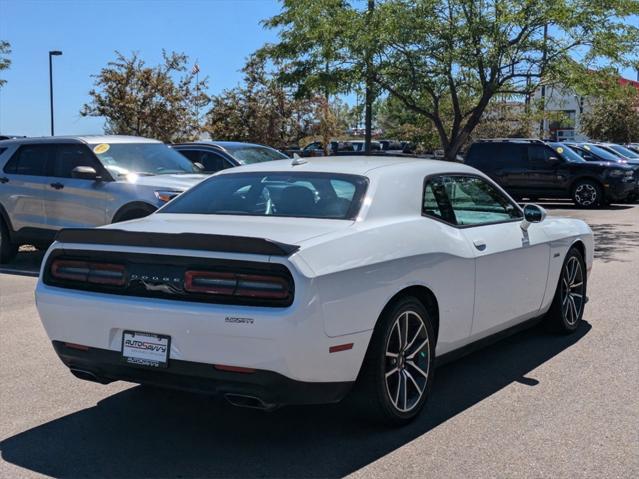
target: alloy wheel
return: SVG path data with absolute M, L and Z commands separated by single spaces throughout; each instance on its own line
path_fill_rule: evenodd
M 575 198 L 578 204 L 582 206 L 592 206 L 596 204 L 598 199 L 598 192 L 595 186 L 589 183 L 583 183 L 579 184 L 575 190 Z
M 564 319 L 570 326 L 574 326 L 579 319 L 583 310 L 584 302 L 584 277 L 582 264 L 577 257 L 573 256 L 566 262 L 562 273 L 561 286 L 561 300 L 562 314 Z
M 409 412 L 418 405 L 425 391 L 429 376 L 430 360 L 430 342 L 424 320 L 417 312 L 411 310 L 400 313 L 393 325 L 387 341 L 385 352 L 385 379 L 386 391 L 391 402 L 398 411 Z

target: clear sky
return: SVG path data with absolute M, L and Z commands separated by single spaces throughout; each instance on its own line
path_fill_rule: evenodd
M 102 133 L 103 120 L 96 118 L 81 118 L 78 112 L 87 99 L 94 80 L 89 76 L 95 74 L 113 58 L 115 49 L 127 55 L 136 50 L 149 65 L 160 63 L 162 49 L 184 52 L 201 65 L 201 75 L 208 75 L 211 95 L 236 85 L 241 78 L 239 70 L 244 64 L 246 57 L 266 42 L 276 40 L 276 32 L 263 29 L 259 22 L 280 12 L 280 4 L 275 0 L 0 0 L 0 39 L 10 41 L 12 50 L 10 69 L 2 74 L 8 83 L 0 90 L 0 133 L 34 136 L 49 134 L 48 50 L 63 50 L 63 56 L 54 57 L 54 83 L 56 134 Z M 636 72 L 624 71 L 626 77 L 636 79 Z
M 150 66 L 161 62 L 161 48 L 187 53 L 193 63 L 197 59 L 201 69 L 200 76 L 209 75 L 210 94 L 236 85 L 243 75 L 238 71 L 243 65 L 247 56 L 268 41 L 276 41 L 276 32 L 263 29 L 258 22 L 280 12 L 280 4 L 274 0 L 109 0 L 48 0 L 0 0 L 0 38 L 11 43 L 11 68 L 1 74 L 8 82 L 0 91 L 0 133 L 36 136 L 49 134 L 49 97 L 48 50 L 62 50 L 64 55 L 54 58 L 54 82 L 56 135 L 88 133 L 102 133 L 103 120 L 96 118 L 83 118 L 78 114 L 81 107 L 86 101 L 94 80 L 89 76 L 95 74 L 113 58 L 115 49 L 126 54 L 136 50 Z

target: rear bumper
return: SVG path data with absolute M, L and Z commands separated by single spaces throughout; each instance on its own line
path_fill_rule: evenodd
M 46 285 L 40 281 L 36 289 L 36 306 L 50 341 L 75 343 L 99 350 L 111 351 L 119 357 L 122 346 L 123 330 L 142 331 L 170 336 L 171 342 L 169 357 L 171 361 L 212 365 L 225 365 L 273 372 L 294 381 L 324 383 L 356 381 L 372 331 L 359 332 L 337 337 L 328 337 L 324 330 L 321 310 L 316 301 L 302 300 L 305 295 L 299 290 L 294 304 L 285 308 L 275 308 L 197 303 L 150 298 L 129 297 L 59 288 Z M 345 344 L 352 344 L 350 349 L 331 353 L 330 348 Z
M 64 364 L 73 371 L 89 373 L 95 376 L 95 381 L 105 384 L 117 380 L 216 395 L 242 395 L 260 399 L 268 408 L 294 404 L 317 404 L 338 402 L 348 393 L 354 382 L 306 382 L 293 380 L 275 372 L 260 370 L 250 373 L 243 373 L 218 370 L 211 364 L 171 359 L 167 368 L 159 369 L 139 368 L 122 362 L 120 352 L 96 348 L 83 350 L 67 347 L 63 342 L 53 341 L 54 349 Z

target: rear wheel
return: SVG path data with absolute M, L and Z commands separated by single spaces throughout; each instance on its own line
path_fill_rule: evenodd
M 3 220 L 0 217 L 0 264 L 7 263 L 14 259 L 18 251 L 18 245 L 12 242 L 9 233 L 8 229 Z
M 581 253 L 578 249 L 573 247 L 569 251 L 565 258 L 554 298 L 546 319 L 551 329 L 565 333 L 571 333 L 577 329 L 582 318 L 586 303 L 587 283 L 587 278 L 585 262 Z
M 603 190 L 599 184 L 591 180 L 578 180 L 573 187 L 572 197 L 575 204 L 580 207 L 585 208 L 591 208 L 599 206 L 604 203 Z
M 377 420 L 394 425 L 402 425 L 414 419 L 422 409 L 432 385 L 435 343 L 432 325 L 428 312 L 415 297 L 404 297 L 388 308 L 381 317 L 371 339 L 360 378 L 363 404 Z

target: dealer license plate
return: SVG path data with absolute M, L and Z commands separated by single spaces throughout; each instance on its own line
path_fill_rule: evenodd
M 146 332 L 124 331 L 122 341 L 122 357 L 123 361 L 129 364 L 138 366 L 156 368 L 166 368 L 168 365 L 168 360 L 170 348 L 170 336 L 156 334 Z

